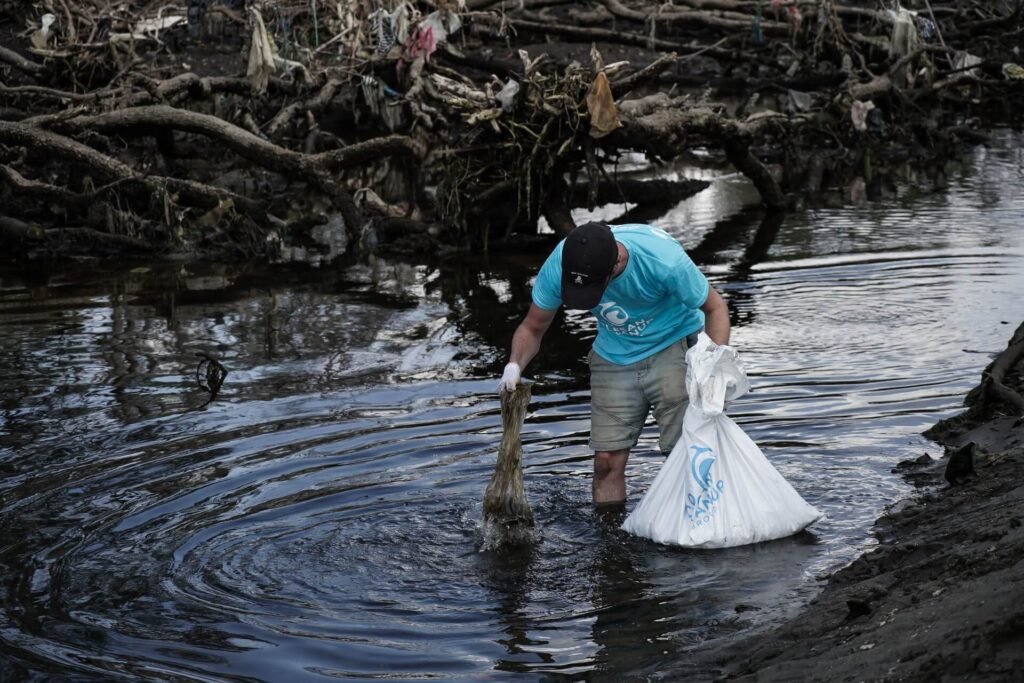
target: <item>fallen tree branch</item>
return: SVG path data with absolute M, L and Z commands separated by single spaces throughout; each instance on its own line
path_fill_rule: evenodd
M 24 195 L 36 197 L 44 201 L 52 201 L 68 207 L 86 207 L 92 198 L 82 194 L 77 194 L 59 186 L 28 179 L 23 176 L 16 170 L 7 165 L 0 165 L 0 181 Z
M 758 0 L 676 0 L 677 4 L 692 7 L 698 9 L 714 9 L 753 13 L 759 4 Z M 883 12 L 863 7 L 845 5 L 834 3 L 833 7 L 837 14 L 869 19 L 881 22 L 889 22 L 888 16 Z M 793 4 L 802 8 L 805 13 L 816 12 L 822 0 L 799 0 Z
M 524 20 L 511 18 L 503 18 L 487 13 L 475 16 L 479 21 L 496 25 L 507 24 L 518 30 L 531 31 L 547 35 L 557 35 L 584 41 L 597 41 L 618 44 L 632 45 L 653 49 L 676 50 L 684 50 L 688 47 L 684 44 L 639 34 L 607 29 L 573 26 Z
M 335 78 L 329 78 L 325 84 L 319 89 L 315 95 L 304 101 L 294 102 L 283 109 L 265 126 L 265 131 L 268 137 L 277 138 L 282 128 L 290 124 L 292 119 L 306 112 L 316 115 L 322 112 L 335 96 L 339 88 L 343 85 L 343 81 Z
M 144 253 L 151 253 L 158 250 L 154 245 L 144 239 L 101 231 L 86 227 L 63 227 L 46 230 L 45 236 L 51 247 L 54 248 L 59 246 L 58 242 L 65 242 L 69 240 L 77 242 L 88 242 L 91 247 L 99 246 L 106 247 L 118 252 L 126 251 Z
M 14 51 L 0 45 L 0 62 L 4 62 L 37 79 L 43 78 L 47 74 L 47 70 L 45 66 L 24 57 Z
M 265 210 L 260 204 L 229 191 L 190 180 L 144 175 L 127 165 L 70 138 L 50 131 L 21 123 L 0 122 L 0 142 L 21 146 L 40 152 L 48 158 L 59 158 L 84 166 L 110 183 L 90 193 L 78 193 L 50 184 L 28 179 L 9 166 L 0 165 L 0 180 L 23 193 L 57 202 L 71 208 L 87 208 L 97 197 L 121 184 L 129 183 L 141 185 L 151 193 L 160 193 L 166 189 L 178 192 L 186 202 L 204 208 L 212 208 L 227 199 L 233 200 L 240 209 L 256 215 Z
M 426 152 L 425 147 L 414 139 L 407 136 L 395 134 L 372 139 L 343 147 L 335 150 L 331 150 L 312 155 L 316 163 L 321 164 L 332 171 L 368 163 L 376 159 L 393 156 L 399 156 L 422 157 Z
M 387 155 L 423 153 L 421 146 L 410 138 L 395 135 L 313 155 L 303 154 L 279 146 L 231 123 L 211 115 L 202 114 L 165 105 L 148 105 L 75 118 L 52 124 L 60 130 L 68 132 L 91 131 L 106 133 L 136 133 L 151 134 L 155 131 L 175 130 L 200 135 L 215 141 L 242 157 L 287 177 L 297 177 L 312 183 L 327 195 L 342 214 L 353 239 L 357 239 L 365 221 L 362 211 L 356 206 L 347 190 L 330 174 L 333 170 L 362 163 Z M 134 176 L 135 170 L 69 138 L 25 124 L 4 124 L 7 128 L 0 128 L 0 140 L 7 136 L 12 142 L 50 148 L 63 157 L 93 166 L 111 177 Z M 181 181 L 178 185 L 183 192 L 203 195 L 205 186 Z
M 138 175 L 136 171 L 126 164 L 103 154 L 86 145 L 67 137 L 39 127 L 21 122 L 8 122 L 0 121 L 0 142 L 28 148 L 56 158 L 63 159 L 86 167 L 97 173 L 105 180 L 134 178 Z
M 73 132 L 87 130 L 108 133 L 153 129 L 175 130 L 200 135 L 216 141 L 237 154 L 265 168 L 287 175 L 297 175 L 305 179 L 315 178 L 318 171 L 327 171 L 354 165 L 387 155 L 422 153 L 422 147 L 408 136 L 392 135 L 313 155 L 309 155 L 283 148 L 240 127 L 217 117 L 163 105 L 149 105 L 89 116 L 82 116 L 59 124 L 59 128 Z
M 613 15 L 640 22 L 647 26 L 650 22 L 689 24 L 694 24 L 706 27 L 729 31 L 752 31 L 755 21 L 755 16 L 727 11 L 717 7 L 714 11 L 686 10 L 645 12 L 627 7 L 619 0 L 603 0 L 603 4 Z M 787 23 L 762 19 L 760 25 L 761 31 L 767 35 L 787 35 L 792 29 Z
M 724 139 L 722 145 L 730 162 L 742 173 L 749 178 L 758 190 L 761 196 L 763 205 L 768 209 L 774 211 L 786 211 L 788 204 L 785 195 L 772 174 L 752 153 L 750 147 L 750 141 L 747 137 L 733 132 L 731 126 L 723 125 Z
M 573 0 L 468 0 L 466 3 L 466 8 L 474 11 L 487 9 L 504 11 L 506 12 L 531 8 L 536 8 L 570 4 L 573 4 Z
M 600 206 L 611 203 L 644 204 L 666 201 L 676 203 L 706 188 L 708 183 L 704 181 L 687 179 L 675 181 L 662 178 L 648 179 L 627 178 L 603 179 L 597 183 L 596 205 Z M 589 183 L 578 183 L 567 189 L 567 200 L 570 207 L 576 208 L 587 205 Z
M 132 78 L 145 88 L 126 98 L 119 104 L 123 108 L 134 107 L 160 103 L 174 104 L 189 99 L 203 99 L 215 94 L 232 94 L 248 97 L 253 97 L 252 84 L 247 78 L 230 76 L 207 76 L 201 77 L 191 71 L 160 81 L 138 73 L 132 74 Z M 268 94 L 293 96 L 299 88 L 295 83 L 272 77 L 268 83 Z
M 158 250 L 151 243 L 139 238 L 105 232 L 85 227 L 67 227 L 44 229 L 41 226 L 8 216 L 0 215 L 0 239 L 11 242 L 27 242 L 44 246 L 52 251 L 59 251 L 68 241 L 79 242 L 87 242 L 91 250 L 98 246 L 120 252 L 151 253 Z
M 45 231 L 37 225 L 34 225 L 20 219 L 4 215 L 0 215 L 0 241 L 18 242 L 19 241 L 40 239 L 45 235 Z
M 664 71 L 674 65 L 678 60 L 678 55 L 675 51 L 660 57 L 650 64 L 627 76 L 617 80 L 611 81 L 610 85 L 613 93 L 617 93 L 620 98 L 633 89 L 654 79 Z
M 992 399 L 1007 403 L 1014 406 L 1019 413 L 1024 413 L 1024 398 L 1017 392 L 1005 385 L 1006 375 L 1024 354 L 1024 341 L 1009 346 L 997 357 L 989 367 L 983 378 L 983 386 Z
M 614 134 L 616 144 L 642 149 L 660 156 L 673 156 L 680 150 L 693 145 L 695 139 L 722 148 L 733 165 L 751 180 L 760 193 L 765 207 L 771 210 L 785 210 L 787 206 L 786 198 L 779 185 L 767 168 L 750 151 L 750 141 L 764 127 L 783 119 L 789 123 L 789 117 L 763 116 L 743 122 L 738 122 L 723 115 L 721 111 L 705 106 L 695 107 L 684 98 L 671 99 L 664 92 L 643 98 L 622 102 L 619 111 L 624 127 Z
M 1013 26 L 1016 21 L 1019 26 L 1019 21 L 1024 13 L 1024 0 L 1018 0 L 1014 9 L 1010 14 L 1004 17 L 996 16 L 995 17 L 974 22 L 969 22 L 959 25 L 956 30 L 949 33 L 950 38 L 961 38 L 975 34 L 982 30 L 987 30 L 997 26 Z
M 31 85 L 19 86 L 8 86 L 0 81 L 0 93 L 11 95 L 35 95 L 76 102 L 90 102 L 114 95 L 122 91 L 113 89 L 92 91 L 87 93 L 79 93 L 59 90 L 52 88 Z

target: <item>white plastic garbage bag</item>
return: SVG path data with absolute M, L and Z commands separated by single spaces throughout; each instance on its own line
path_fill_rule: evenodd
M 623 524 L 622 529 L 664 544 L 709 548 L 729 547 L 786 537 L 803 529 L 822 517 L 822 513 L 808 504 L 769 462 L 761 451 L 736 423 L 724 414 L 725 403 L 745 394 L 751 388 L 733 347 L 716 345 L 702 332 L 697 343 L 687 353 L 687 384 L 689 403 L 684 418 L 681 436 L 645 495 Z

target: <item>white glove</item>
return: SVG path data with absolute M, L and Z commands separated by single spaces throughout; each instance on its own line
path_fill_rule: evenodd
M 499 391 L 503 389 L 508 392 L 514 392 L 517 384 L 520 380 L 521 373 L 521 369 L 518 364 L 510 362 L 505 366 L 502 378 L 498 387 Z

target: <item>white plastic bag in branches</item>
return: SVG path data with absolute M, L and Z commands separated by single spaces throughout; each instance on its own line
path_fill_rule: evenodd
M 808 504 L 771 464 L 753 441 L 724 412 L 725 404 L 749 391 L 749 382 L 734 349 L 728 346 L 718 346 L 702 333 L 696 345 L 687 352 L 687 384 L 689 404 L 684 417 L 681 437 L 643 498 L 621 526 L 624 530 L 664 544 L 709 548 L 730 547 L 785 537 L 802 530 L 824 515 Z

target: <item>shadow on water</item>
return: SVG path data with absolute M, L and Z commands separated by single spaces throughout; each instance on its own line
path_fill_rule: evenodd
M 381 261 L 343 271 L 198 265 L 0 273 L 0 525 L 5 530 L 0 551 L 0 661 L 12 677 L 155 680 L 484 679 L 618 680 L 651 677 L 708 642 L 776 622 L 818 591 L 818 577 L 871 545 L 870 522 L 909 490 L 889 469 L 933 447 L 917 434 L 958 407 L 989 355 L 1003 348 L 1023 296 L 1024 154 L 1019 136 L 1008 133 L 1000 146 L 977 150 L 942 192 L 777 217 L 744 209 L 742 200 L 714 219 L 709 198 L 729 195 L 736 180 L 724 179 L 667 212 L 663 224 L 687 246 L 728 301 L 737 344 L 755 388 L 729 411 L 808 501 L 829 515 L 808 534 L 767 544 L 717 551 L 690 551 L 659 546 L 619 531 L 621 512 L 599 513 L 590 504 L 589 404 L 584 357 L 597 330 L 588 314 L 559 314 L 527 375 L 537 383 L 523 430 L 524 479 L 540 540 L 524 551 L 481 553 L 477 536 L 484 488 L 492 473 L 501 426 L 496 386 L 512 332 L 530 303 L 530 283 L 543 257 L 416 266 Z M 663 463 L 652 422 L 629 459 L 627 511 L 641 497 Z M 196 384 L 197 352 L 217 358 L 230 372 L 215 401 Z

